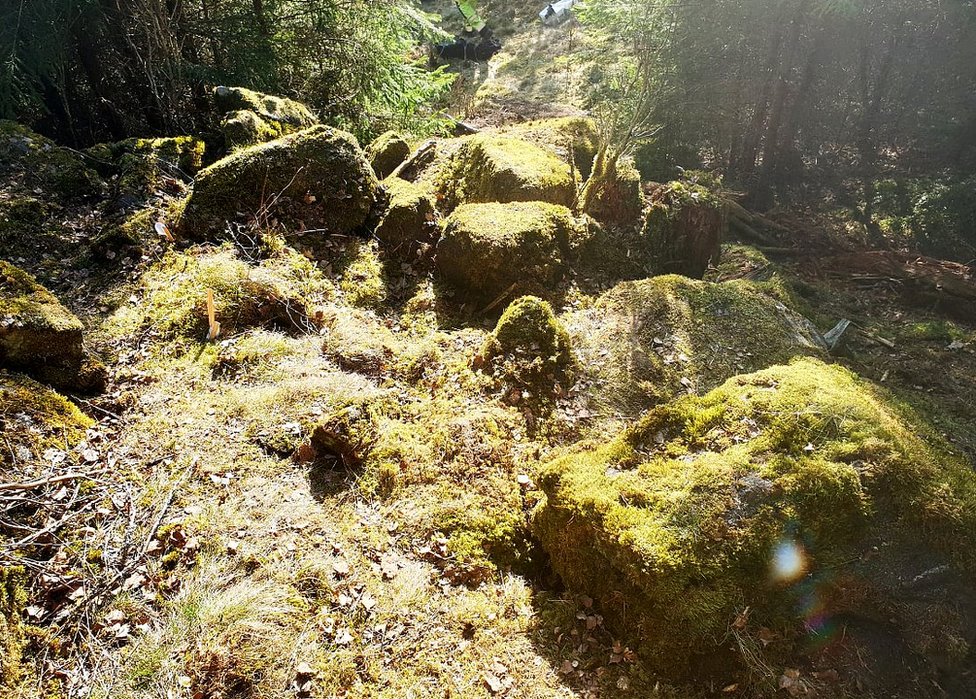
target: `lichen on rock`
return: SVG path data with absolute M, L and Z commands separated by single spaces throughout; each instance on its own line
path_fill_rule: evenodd
M 265 223 L 278 221 L 297 230 L 321 229 L 329 233 L 347 234 L 362 230 L 377 203 L 378 182 L 353 135 L 324 126 L 316 126 L 267 143 L 239 150 L 200 172 L 179 216 L 177 227 L 180 234 L 192 238 L 220 238 L 226 235 L 227 222 L 243 221 Z
M 609 444 L 579 446 L 544 467 L 539 481 L 547 497 L 534 516 L 534 529 L 552 558 L 553 567 L 573 591 L 593 596 L 619 631 L 641 641 L 644 657 L 660 670 L 683 675 L 695 654 L 720 652 L 738 616 L 748 609 L 753 623 L 791 638 L 803 633 L 805 607 L 813 597 L 823 618 L 856 608 L 843 586 L 831 583 L 840 575 L 883 592 L 881 600 L 907 596 L 897 583 L 902 557 L 937 552 L 944 563 L 964 572 L 973 569 L 976 522 L 976 491 L 968 468 L 941 442 L 910 421 L 879 391 L 843 369 L 809 358 L 731 379 L 703 397 L 689 396 L 654 409 Z M 860 609 L 858 613 L 888 614 L 896 605 L 881 605 L 889 611 Z
M 586 229 L 565 207 L 541 202 L 517 202 L 505 204 L 497 203 L 467 204 L 460 207 L 445 221 L 444 232 L 437 246 L 437 265 L 444 277 L 453 284 L 480 295 L 498 295 L 514 284 L 545 286 L 555 283 L 564 273 L 572 253 Z
M 526 141 L 515 138 L 490 134 L 478 134 L 463 141 L 438 176 L 438 190 L 448 211 L 461 203 L 512 202 L 540 201 L 567 206 L 572 205 L 576 190 L 569 166 L 550 152 Z
M 409 157 L 411 150 L 406 140 L 398 133 L 394 131 L 387 131 L 379 136 L 366 147 L 365 153 L 376 175 L 381 179 L 387 178 L 400 165 Z
M 12 264 L 0 260 L 0 365 L 25 371 L 39 379 L 57 386 L 87 391 L 101 391 L 105 381 L 105 368 L 86 355 L 83 345 L 83 326 L 81 321 L 30 275 Z

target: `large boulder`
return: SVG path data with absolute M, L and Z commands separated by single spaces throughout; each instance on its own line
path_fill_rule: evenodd
M 401 135 L 394 131 L 387 131 L 370 143 L 365 150 L 366 155 L 374 171 L 379 178 L 383 179 L 387 177 L 409 157 L 411 150 L 409 145 Z
M 594 159 L 599 147 L 600 139 L 596 125 L 592 118 L 577 116 L 541 120 L 523 123 L 508 127 L 506 133 L 530 142 L 555 153 L 560 159 L 565 161 L 578 176 L 579 181 L 586 180 L 590 175 Z
M 727 237 L 728 219 L 727 204 L 713 183 L 681 180 L 656 187 L 650 195 L 650 206 L 644 223 L 643 232 L 652 266 L 660 274 L 675 273 L 701 279 L 709 267 L 719 262 L 722 241 Z
M 669 275 L 621 283 L 599 298 L 591 307 L 569 313 L 564 319 L 593 385 L 593 400 L 601 410 L 633 416 L 653 405 L 685 393 L 708 391 L 732 376 L 780 364 L 800 355 L 819 355 L 826 349 L 816 327 L 769 292 L 776 288 L 743 280 L 718 283 L 704 282 L 677 275 Z
M 436 243 L 438 232 L 436 221 L 437 217 L 434 198 L 424 187 L 394 177 L 386 179 L 383 183 L 388 199 L 388 205 L 375 230 L 375 235 L 387 251 L 405 257 L 412 256 L 422 245 Z
M 439 191 L 448 209 L 463 203 L 542 201 L 571 207 L 577 191 L 569 166 L 547 150 L 523 140 L 491 134 L 479 134 L 466 139 L 455 152 L 439 177 Z
M 892 668 L 918 652 L 956 666 L 968 654 L 967 625 L 952 595 L 930 598 L 919 591 L 945 580 L 970 581 L 976 555 L 976 489 L 970 468 L 922 425 L 910 422 L 880 391 L 843 369 L 810 358 L 731 379 L 703 397 L 689 396 L 655 409 L 612 441 L 581 446 L 544 467 L 539 479 L 546 498 L 534 514 L 534 530 L 551 558 L 553 568 L 572 591 L 593 597 L 618 634 L 641 644 L 641 656 L 661 671 L 680 676 L 695 667 L 695 658 L 722 657 L 726 672 L 737 661 L 751 670 L 786 663 L 797 639 L 827 633 L 832 626 L 842 622 L 850 639 L 827 660 L 830 668 L 861 667 L 856 658 L 877 648 L 900 654 Z M 760 674 L 750 681 L 776 681 Z M 837 658 L 849 652 L 851 665 Z
M 201 171 L 179 217 L 177 229 L 181 235 L 193 238 L 219 238 L 225 234 L 227 222 L 240 221 L 279 222 L 300 230 L 320 229 L 330 234 L 349 234 L 361 230 L 374 210 L 379 184 L 354 137 L 348 133 L 320 125 L 271 142 L 240 150 Z
M 437 266 L 447 280 L 478 295 L 491 296 L 500 294 L 513 285 L 523 284 L 548 286 L 557 281 L 566 270 L 566 262 L 583 230 L 582 226 L 566 207 L 540 202 L 463 204 L 446 220 L 443 234 L 437 246 Z
M 58 146 L 50 140 L 13 121 L 0 120 L 0 177 L 7 178 L 9 184 L 18 184 L 28 189 L 42 189 L 48 195 L 53 194 L 69 199 L 82 198 L 98 194 L 101 190 L 102 185 L 98 174 L 88 166 L 84 158 L 75 152 Z
M 227 148 L 244 147 L 276 139 L 283 135 L 310 127 L 318 123 L 318 118 L 304 105 L 291 99 L 265 94 L 239 87 L 218 86 L 213 93 L 219 114 L 223 116 L 221 126 Z
M 88 358 L 83 347 L 83 326 L 80 320 L 63 306 L 53 295 L 30 275 L 13 265 L 0 260 L 0 366 L 19 369 L 55 386 L 86 391 L 98 391 L 104 387 L 106 376 L 104 367 Z

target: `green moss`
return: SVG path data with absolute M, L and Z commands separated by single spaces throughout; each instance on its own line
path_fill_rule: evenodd
M 13 247 L 17 243 L 35 240 L 48 215 L 48 207 L 40 200 L 32 196 L 16 196 L 0 200 L 0 244 Z
M 14 690 L 21 680 L 22 672 L 20 665 L 24 642 L 24 637 L 21 620 L 22 611 L 27 599 L 23 585 L 24 575 L 24 568 L 11 566 L 0 568 L 0 689 Z
M 311 444 L 317 452 L 320 459 L 331 458 L 347 468 L 359 468 L 370 454 L 377 439 L 377 416 L 380 406 L 367 400 L 359 400 L 339 409 L 326 416 L 317 424 L 312 433 Z
M 5 449 L 0 452 L 0 467 L 9 468 L 40 460 L 47 448 L 67 449 L 85 437 L 85 430 L 93 425 L 93 421 L 81 413 L 75 405 L 56 392 L 26 377 L 0 370 L 0 433 L 5 441 Z
M 578 449 L 546 466 L 540 479 L 547 498 L 535 515 L 535 529 L 559 573 L 572 589 L 599 598 L 605 612 L 643 640 L 647 657 L 658 666 L 682 671 L 691 655 L 720 645 L 737 613 L 749 606 L 756 622 L 794 632 L 800 627 L 802 611 L 795 604 L 817 579 L 840 566 L 882 588 L 889 586 L 893 567 L 904 549 L 934 546 L 967 570 L 972 567 L 976 521 L 976 494 L 967 468 L 941 445 L 926 443 L 881 394 L 843 369 L 804 358 L 788 365 L 734 378 L 703 397 L 687 397 L 654 410 L 610 444 Z M 794 546 L 803 564 L 789 577 L 773 565 L 779 546 Z M 880 536 L 885 542 L 884 552 L 871 551 Z M 865 554 L 879 557 L 868 564 Z
M 274 140 L 284 134 L 281 123 L 276 121 L 266 121 L 251 110 L 238 110 L 229 113 L 222 119 L 221 126 L 226 147 L 230 149 L 245 147 Z
M 586 117 L 563 117 L 529 122 L 511 127 L 510 132 L 520 138 L 531 142 L 539 147 L 551 149 L 560 157 L 571 165 L 574 172 L 578 173 L 577 181 L 584 181 L 589 177 L 594 159 L 599 146 L 599 135 L 594 121 Z
M 586 213 L 602 223 L 623 228 L 636 228 L 640 227 L 644 204 L 640 174 L 629 157 L 616 162 L 595 193 L 589 200 Z
M 385 301 L 387 294 L 386 283 L 383 276 L 383 269 L 375 243 L 361 243 L 357 241 L 350 248 L 351 258 L 342 273 L 339 283 L 339 287 L 347 303 L 353 306 L 376 308 Z
M 344 370 L 376 376 L 381 374 L 389 367 L 400 348 L 397 340 L 391 331 L 372 313 L 348 308 L 335 308 L 324 311 L 324 324 L 325 339 L 322 350 L 324 355 Z
M 387 131 L 378 137 L 365 148 L 365 153 L 376 175 L 381 179 L 387 178 L 395 169 L 410 156 L 410 146 L 401 135 L 393 131 Z
M 963 341 L 967 338 L 967 333 L 952 321 L 941 320 L 919 321 L 906 325 L 900 329 L 900 336 L 907 340 L 925 341 L 949 343 L 956 340 Z
M 96 172 L 87 166 L 83 157 L 72 151 L 58 146 L 49 139 L 35 133 L 15 122 L 0 120 L 0 175 L 19 174 L 23 176 L 23 183 L 30 188 L 36 188 L 71 199 L 88 197 L 101 192 L 102 184 Z
M 727 234 L 727 212 L 720 186 L 711 179 L 705 177 L 671 182 L 658 188 L 652 192 L 643 230 L 652 264 L 659 273 L 677 273 L 701 279 L 709 266 L 718 262 L 722 242 Z
M 438 190 L 448 210 L 462 203 L 541 201 L 570 206 L 575 198 L 575 187 L 569 167 L 548 151 L 522 140 L 494 135 L 476 135 L 464 141 L 438 177 Z
M 218 86 L 213 93 L 218 111 L 222 114 L 226 114 L 239 111 L 250 111 L 266 121 L 277 122 L 284 133 L 309 127 L 318 123 L 318 119 L 306 106 L 294 100 L 260 93 L 246 88 Z
M 389 200 L 387 208 L 375 230 L 375 234 L 387 251 L 402 257 L 411 258 L 423 245 L 434 243 L 439 232 L 436 223 L 436 214 L 434 198 L 421 186 L 396 178 L 389 178 L 383 181 Z
M 687 392 L 710 390 L 729 377 L 784 362 L 798 355 L 816 355 L 822 351 L 822 340 L 809 322 L 766 293 L 763 286 L 744 280 L 716 283 L 703 282 L 676 275 L 671 275 L 618 284 L 591 307 L 564 316 L 583 365 L 597 383 L 592 396 L 598 404 L 612 411 L 632 414 Z
M 237 331 L 252 327 L 279 329 L 287 332 L 300 333 L 313 329 L 316 322 L 309 299 L 329 292 L 330 287 L 307 259 L 291 250 L 253 266 L 241 260 L 234 249 L 225 246 L 214 251 L 192 254 L 171 251 L 146 271 L 142 278 L 143 298 L 139 303 L 121 308 L 109 323 L 110 330 L 123 334 L 150 327 L 164 336 L 203 339 L 208 333 L 207 290 L 213 291 L 216 320 L 221 323 L 221 336 L 226 337 Z
M 214 374 L 240 379 L 259 377 L 265 368 L 276 365 L 295 352 L 292 339 L 281 333 L 260 329 L 252 329 L 239 336 L 222 342 L 214 366 Z
M 547 287 L 557 281 L 565 271 L 567 261 L 586 230 L 565 207 L 539 202 L 469 204 L 461 206 L 446 220 L 443 235 L 437 246 L 437 265 L 446 279 L 456 285 L 482 295 L 496 295 L 508 289 L 512 284 L 531 283 Z
M 486 340 L 481 351 L 490 371 L 521 390 L 527 389 L 534 395 L 551 393 L 555 384 L 566 382 L 573 363 L 569 335 L 555 316 L 550 305 L 537 297 L 525 296 L 511 303 L 500 318 L 494 331 Z
M 146 208 L 129 215 L 126 219 L 117 225 L 108 225 L 92 238 L 91 247 L 94 255 L 100 259 L 114 259 L 118 254 L 129 250 L 140 252 L 147 242 L 156 236 L 154 225 L 158 216 L 156 211 L 152 208 Z
M 204 140 L 191 136 L 180 136 L 163 138 L 133 138 L 113 145 L 112 150 L 115 156 L 120 174 L 117 186 L 123 191 L 141 197 L 149 197 L 164 187 L 163 178 L 168 177 L 177 182 L 194 175 L 201 169 L 205 150 Z
M 362 229 L 376 204 L 378 184 L 353 135 L 323 126 L 317 126 L 267 143 L 240 150 L 204 169 L 197 176 L 193 190 L 183 206 L 177 228 L 182 235 L 198 238 L 219 238 L 225 236 L 227 222 L 243 220 L 267 224 L 276 220 L 296 229 L 321 229 L 331 234 L 348 234 Z

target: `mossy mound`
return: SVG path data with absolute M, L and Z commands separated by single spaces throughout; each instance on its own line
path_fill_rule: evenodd
M 644 199 L 642 191 L 640 174 L 631 159 L 627 158 L 617 162 L 589 200 L 586 213 L 602 223 L 617 227 L 634 229 L 640 227 L 644 208 Z
M 514 138 L 488 134 L 479 134 L 464 141 L 438 176 L 438 190 L 448 210 L 463 203 L 542 201 L 567 206 L 572 205 L 576 192 L 569 166 L 547 151 L 526 141 Z
M 648 253 L 655 270 L 662 274 L 675 273 L 695 278 L 702 278 L 708 268 L 719 261 L 722 241 L 727 237 L 728 218 L 727 207 L 714 183 L 681 180 L 657 187 L 650 196 L 651 203 L 644 222 L 643 234 L 647 242 Z
M 599 145 L 599 135 L 594 121 L 587 117 L 563 117 L 529 122 L 510 127 L 506 132 L 544 148 L 553 150 L 560 158 L 569 164 L 574 172 L 578 174 L 577 180 L 583 181 L 589 177 Z
M 142 254 L 145 245 L 152 237 L 157 236 L 154 226 L 158 214 L 153 208 L 147 208 L 135 212 L 119 223 L 109 225 L 93 236 L 90 242 L 91 250 L 95 258 L 104 261 L 116 260 L 121 256 L 138 256 Z
M 322 349 L 324 356 L 333 361 L 343 370 L 373 376 L 381 375 L 388 367 L 400 349 L 399 344 L 393 333 L 371 312 L 347 308 L 331 308 L 323 311 L 323 327 L 325 331 L 325 339 Z
M 275 121 L 267 121 L 251 110 L 237 110 L 227 114 L 221 122 L 221 130 L 224 136 L 224 142 L 227 149 L 234 149 L 258 144 L 274 140 L 284 134 L 280 123 Z
M 53 390 L 22 375 L 0 370 L 0 432 L 6 447 L 0 451 L 0 467 L 5 470 L 16 466 L 19 471 L 25 465 L 41 461 L 47 449 L 67 449 L 85 437 L 85 431 L 95 423 L 80 412 L 75 405 Z
M 898 581 L 926 570 L 935 552 L 942 552 L 941 563 L 971 572 L 976 531 L 976 494 L 970 469 L 949 454 L 944 444 L 928 442 L 873 388 L 843 369 L 808 358 L 753 374 L 735 377 L 703 397 L 689 396 L 654 410 L 608 445 L 579 448 L 545 466 L 539 480 L 547 498 L 534 515 L 534 529 L 551 556 L 553 567 L 572 590 L 594 596 L 608 617 L 643 643 L 643 657 L 662 670 L 681 675 L 695 653 L 716 653 L 735 631 L 737 618 L 747 609 L 752 623 L 792 638 L 801 633 L 809 605 L 815 602 L 825 624 L 833 613 L 850 612 L 855 587 L 885 590 L 880 599 L 909 595 Z M 900 569 L 906 551 L 916 552 L 908 571 Z
M 329 292 L 328 285 L 319 275 L 311 262 L 294 251 L 286 250 L 278 256 L 253 265 L 241 260 L 234 249 L 226 246 L 215 251 L 194 253 L 169 252 L 142 276 L 143 297 L 140 302 L 120 308 L 109 324 L 118 333 L 136 332 L 139 328 L 151 328 L 164 336 L 202 340 L 209 332 L 207 291 L 213 291 L 215 318 L 220 324 L 222 337 L 247 328 L 259 327 L 299 334 L 315 330 L 318 320 L 310 305 L 312 296 Z
M 376 413 L 368 401 L 358 401 L 345 406 L 331 413 L 321 420 L 312 433 L 310 442 L 318 461 L 331 461 L 333 465 L 351 469 L 360 467 L 369 455 L 377 439 Z
M 9 566 L 0 569 L 0 689 L 13 691 L 21 681 L 22 670 L 20 666 L 24 642 L 21 615 L 26 602 L 26 592 L 23 585 L 24 577 L 24 568 Z
M 183 235 L 195 238 L 218 238 L 224 236 L 227 222 L 243 220 L 265 223 L 276 220 L 299 229 L 321 229 L 331 234 L 348 234 L 360 230 L 373 212 L 377 197 L 378 182 L 353 135 L 324 126 L 316 126 L 271 142 L 240 150 L 201 171 L 179 217 L 178 230 Z
M 44 202 L 33 196 L 15 196 L 8 198 L 0 199 L 0 245 L 12 249 L 15 244 L 36 240 L 47 219 L 49 208 Z
M 279 133 L 288 133 L 292 131 L 304 129 L 319 123 L 317 118 L 308 107 L 301 103 L 291 99 L 270 95 L 239 87 L 217 86 L 214 91 L 214 99 L 219 113 L 223 115 L 239 111 L 250 111 L 266 122 L 274 122 L 279 125 Z
M 584 229 L 566 207 L 540 202 L 467 204 L 460 207 L 446 220 L 443 234 L 437 246 L 437 266 L 446 279 L 456 285 L 480 295 L 497 295 L 520 283 L 549 286 L 561 277 Z
M 27 188 L 36 189 L 68 199 L 84 198 L 98 194 L 103 187 L 98 174 L 87 165 L 83 157 L 69 150 L 60 147 L 50 140 L 13 121 L 0 120 L 0 175 Z
M 434 198 L 425 188 L 398 178 L 387 178 L 383 183 L 389 199 L 389 203 L 375 231 L 376 236 L 387 251 L 403 257 L 411 257 L 422 245 L 435 243 L 439 232 L 436 222 L 436 212 Z
M 573 363 L 569 335 L 555 316 L 550 304 L 534 296 L 525 296 L 511 303 L 500 318 L 493 333 L 487 338 L 480 352 L 490 372 L 510 384 L 529 391 L 534 395 L 551 394 L 556 383 L 565 383 Z
M 717 283 L 701 282 L 674 274 L 618 284 L 589 308 L 569 314 L 563 319 L 574 339 L 584 369 L 595 381 L 593 398 L 608 410 L 634 416 L 646 408 L 686 392 L 710 390 L 731 376 L 783 363 L 798 355 L 818 355 L 824 348 L 821 338 L 809 321 L 789 309 L 782 302 L 766 293 L 765 286 L 744 280 Z
M 105 381 L 105 369 L 87 357 L 83 348 L 83 326 L 80 320 L 63 306 L 51 293 L 27 273 L 11 264 L 0 260 L 0 365 L 20 369 L 43 381 L 62 387 L 90 391 L 100 391 Z
M 387 178 L 401 164 L 409 157 L 411 150 L 409 145 L 401 135 L 394 131 L 387 131 L 370 143 L 365 150 L 366 155 L 376 175 L 381 179 Z

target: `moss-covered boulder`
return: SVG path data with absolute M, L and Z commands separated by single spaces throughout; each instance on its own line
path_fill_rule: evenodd
M 271 142 L 240 150 L 204 169 L 199 173 L 177 223 L 179 234 L 194 238 L 218 238 L 224 236 L 228 221 L 258 221 L 264 223 L 276 220 L 293 228 L 323 230 L 331 234 L 348 234 L 361 230 L 373 212 L 377 199 L 378 182 L 354 137 L 347 133 L 324 126 L 316 126 Z
M 439 193 L 448 209 L 463 203 L 542 201 L 567 206 L 572 205 L 576 191 L 569 166 L 547 150 L 523 140 L 491 134 L 480 134 L 466 139 L 454 153 L 450 161 L 438 177 Z
M 280 137 L 284 133 L 281 124 L 275 121 L 267 121 L 253 111 L 247 110 L 237 110 L 227 114 L 221 121 L 221 130 L 224 136 L 225 146 L 229 149 L 236 149 L 270 141 Z
M 644 207 L 644 199 L 642 191 L 640 174 L 631 159 L 625 158 L 615 163 L 600 181 L 586 201 L 586 213 L 602 223 L 617 227 L 635 229 L 641 226 Z
M 21 374 L 0 369 L 0 434 L 6 447 L 0 451 L 0 466 L 3 470 L 16 469 L 21 472 L 33 462 L 40 462 L 49 448 L 63 450 L 71 447 L 84 438 L 86 430 L 95 423 L 81 412 L 75 405 L 53 390 Z
M 217 86 L 214 91 L 214 99 L 219 113 L 225 115 L 240 111 L 250 111 L 266 122 L 274 122 L 281 133 L 286 133 L 307 128 L 318 123 L 318 119 L 307 106 L 294 100 L 262 93 L 240 87 Z
M 387 131 L 370 143 L 365 150 L 366 155 L 376 175 L 382 179 L 386 178 L 409 157 L 411 150 L 409 145 L 401 135 L 394 131 Z
M 722 197 L 710 183 L 681 180 L 658 186 L 650 195 L 650 205 L 644 222 L 643 231 L 651 264 L 659 274 L 676 273 L 695 278 L 702 278 L 709 266 L 719 262 L 722 241 L 727 237 L 728 218 L 727 207 Z
M 31 189 L 42 189 L 47 196 L 52 194 L 69 199 L 89 197 L 99 193 L 103 186 L 97 173 L 89 167 L 84 158 L 75 152 L 58 146 L 52 141 L 13 121 L 0 120 L 0 177 L 16 179 L 19 184 Z
M 594 159 L 599 146 L 599 135 L 595 123 L 592 118 L 573 116 L 527 122 L 510 127 L 507 133 L 554 152 L 559 157 L 566 162 L 577 175 L 577 181 L 585 181 L 590 175 Z
M 191 136 L 178 137 L 130 139 L 115 145 L 120 173 L 119 186 L 123 191 L 144 197 L 148 196 L 163 188 L 163 177 L 181 184 L 193 177 L 202 167 L 206 147 L 204 140 Z M 169 187 L 170 191 L 178 192 L 180 190 Z
M 436 222 L 437 217 L 434 199 L 426 188 L 397 178 L 389 178 L 383 182 L 388 198 L 388 205 L 375 230 L 375 235 L 387 251 L 405 257 L 414 255 L 422 245 L 435 243 L 439 232 Z
M 24 641 L 21 617 L 26 601 L 26 592 L 24 588 L 24 568 L 8 566 L 0 569 L 0 689 L 12 692 L 19 684 L 22 674 L 21 663 Z
M 524 296 L 511 303 L 502 315 L 493 331 L 485 341 L 480 354 L 488 371 L 511 385 L 540 397 L 550 395 L 557 384 L 565 384 L 572 368 L 573 362 L 569 335 L 554 314 L 549 303 L 535 296 Z
M 437 267 L 446 279 L 457 286 L 480 295 L 497 295 L 520 283 L 547 286 L 557 281 L 564 273 L 573 250 L 585 230 L 566 207 L 540 202 L 466 204 L 455 210 L 445 222 L 444 231 L 437 247 Z
M 82 322 L 30 275 L 13 265 L 0 260 L 0 366 L 20 369 L 44 381 L 60 387 L 89 391 L 97 391 L 103 389 L 106 378 L 104 367 L 87 357 L 83 347 L 83 327 Z
M 910 422 L 875 389 L 845 370 L 804 358 L 791 364 L 733 378 L 704 397 L 689 396 L 655 409 L 612 442 L 580 447 L 545 466 L 538 480 L 547 496 L 534 515 L 534 530 L 551 557 L 553 567 L 573 591 L 593 596 L 619 632 L 640 640 L 645 658 L 662 671 L 679 674 L 689 670 L 692 657 L 725 649 L 765 647 L 747 634 L 764 628 L 768 638 L 792 639 L 830 624 L 834 615 L 855 614 L 880 617 L 896 633 L 913 634 L 907 618 L 897 619 L 913 594 L 904 583 L 940 564 L 968 577 L 976 560 L 976 489 L 969 466 L 949 454 L 946 445 Z M 942 629 L 964 657 L 967 649 L 958 617 Z M 787 641 L 773 646 L 769 652 L 790 647 Z
M 708 391 L 732 376 L 785 362 L 796 356 L 820 354 L 826 349 L 815 327 L 769 292 L 765 285 L 742 280 L 719 283 L 704 282 L 677 275 L 668 275 L 619 284 L 589 307 L 564 316 L 585 370 L 593 380 L 593 398 L 602 409 L 633 416 L 653 405 L 685 393 Z

